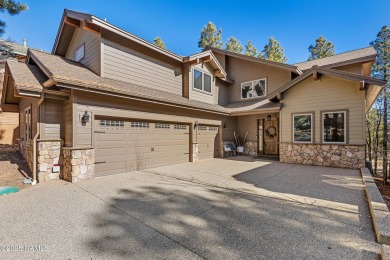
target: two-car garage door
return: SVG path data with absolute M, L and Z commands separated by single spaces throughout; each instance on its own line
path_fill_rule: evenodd
M 188 162 L 190 158 L 190 150 L 189 125 L 157 122 L 123 121 L 119 120 L 103 119 L 99 119 L 94 122 L 95 176 L 100 176 L 137 170 L 140 170 L 162 166 Z M 200 159 L 214 158 L 215 149 L 215 142 L 217 131 L 211 127 L 207 127 L 208 131 L 204 131 L 199 144 L 200 151 Z

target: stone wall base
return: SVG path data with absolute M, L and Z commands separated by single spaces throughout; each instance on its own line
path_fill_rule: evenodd
M 95 154 L 93 148 L 76 149 L 70 148 L 63 148 L 63 154 L 62 173 L 61 178 L 70 182 L 77 182 L 82 180 L 94 178 L 95 166 Z
M 0 144 L 0 153 L 14 152 L 18 152 L 19 150 L 19 145 L 17 144 Z
M 61 140 L 49 141 L 37 140 L 37 161 L 38 161 L 37 165 L 38 169 L 37 178 L 38 182 L 46 181 L 55 179 L 59 179 L 60 171 L 57 172 L 54 167 L 55 166 L 59 166 L 60 162 L 61 144 Z
M 193 143 L 192 146 L 192 162 L 196 162 L 199 161 L 199 144 L 197 143 Z
M 244 148 L 244 153 L 245 155 L 256 156 L 257 154 L 257 148 L 258 150 L 257 145 L 258 145 L 257 142 L 255 142 L 247 141 L 246 143 L 245 141 Z
M 280 146 L 280 162 L 322 166 L 346 168 L 358 169 L 365 165 L 365 145 L 340 145 L 308 144 L 303 144 L 281 143 Z

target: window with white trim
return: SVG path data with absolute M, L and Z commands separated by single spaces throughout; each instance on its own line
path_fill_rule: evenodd
M 76 60 L 77 62 L 83 59 L 85 55 L 85 44 L 82 44 L 79 48 L 75 50 L 74 55 L 75 62 Z
M 313 141 L 313 116 L 310 112 L 306 114 L 302 113 L 303 114 L 293 114 L 293 142 L 296 143 L 312 143 Z
M 31 111 L 31 107 L 29 107 L 25 109 L 24 114 L 25 123 L 24 132 L 24 140 L 27 141 L 32 138 L 32 126 Z
M 241 86 L 241 97 L 242 99 L 253 98 L 263 96 L 267 95 L 266 94 L 266 79 L 258 79 L 260 80 L 256 80 L 242 83 Z
M 204 91 L 210 93 L 212 92 L 212 77 L 208 74 L 206 74 L 206 73 L 196 69 L 194 69 L 193 76 L 193 87 L 198 90 Z
M 346 119 L 347 115 L 346 111 L 337 111 L 333 112 L 322 112 L 322 142 L 325 143 L 346 143 L 346 130 L 347 124 Z
M 207 126 L 198 126 L 198 130 L 202 130 L 203 131 L 207 130 Z

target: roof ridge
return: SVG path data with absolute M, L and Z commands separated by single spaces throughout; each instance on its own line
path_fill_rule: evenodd
M 332 57 L 348 53 L 357 51 L 365 49 L 375 48 L 371 46 L 367 46 L 369 47 L 364 47 L 352 50 L 346 51 L 339 53 L 336 54 L 331 56 L 326 57 L 313 60 L 302 61 L 300 62 L 294 63 L 292 64 L 296 65 L 309 62 L 321 60 L 328 58 L 332 58 Z

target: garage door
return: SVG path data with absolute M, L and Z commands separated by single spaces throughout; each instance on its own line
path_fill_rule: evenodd
M 140 170 L 162 166 L 188 162 L 189 160 L 189 126 L 180 124 L 170 124 L 158 122 L 153 122 L 123 121 L 104 119 L 95 120 L 94 138 L 95 154 L 95 175 L 100 176 L 137 170 Z
M 199 152 L 199 160 L 210 159 L 219 156 L 218 151 L 218 127 L 210 126 L 199 126 L 197 131 L 198 136 Z

